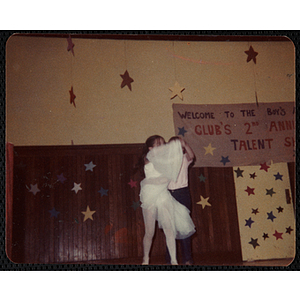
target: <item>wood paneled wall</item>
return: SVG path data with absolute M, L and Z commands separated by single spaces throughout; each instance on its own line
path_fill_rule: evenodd
M 142 150 L 142 144 L 123 145 L 49 146 L 14 147 L 14 169 L 13 198 L 9 199 L 11 220 L 7 220 L 7 229 L 11 237 L 9 246 L 12 261 L 20 263 L 54 263 L 101 262 L 116 259 L 127 259 L 138 263 L 142 261 L 144 226 L 141 208 L 136 206 L 139 201 L 139 184 L 141 179 L 140 172 L 133 174 L 133 168 L 137 162 Z M 192 168 L 190 174 L 190 184 L 192 199 L 192 215 L 197 231 L 192 240 L 194 257 L 200 260 L 241 261 L 241 254 L 233 174 L 233 168 Z M 157 228 L 150 257 L 164 256 L 166 244 L 163 231 Z M 200 195 L 208 199 L 212 206 L 203 208 L 199 205 Z M 82 212 L 86 210 L 88 205 L 94 217 L 85 221 Z M 35 196 L 30 190 L 36 183 L 39 190 Z M 92 171 L 86 169 L 85 165 L 92 162 L 95 166 Z M 73 189 L 75 182 L 83 188 L 76 193 Z M 55 217 L 49 212 L 54 208 L 60 213 Z M 62 182 L 57 175 L 62 174 L 67 179 Z M 106 195 L 99 192 L 101 188 L 108 190 Z M 136 183 L 136 187 L 129 185 L 130 180 Z

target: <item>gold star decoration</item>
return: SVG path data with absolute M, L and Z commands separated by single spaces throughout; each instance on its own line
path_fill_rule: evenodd
M 169 89 L 172 93 L 170 99 L 172 99 L 176 97 L 177 96 L 182 100 L 183 100 L 183 96 L 181 92 L 184 90 L 185 90 L 185 88 L 180 86 L 178 82 L 176 81 L 173 87 L 169 87 Z
M 195 204 L 199 204 L 202 205 L 202 209 L 206 208 L 204 207 L 207 206 L 211 206 L 211 205 L 208 201 L 209 197 L 205 198 L 201 195 L 200 196 L 201 200 Z
M 214 155 L 213 154 L 213 150 L 217 149 L 215 147 L 214 149 L 211 145 L 211 143 L 206 147 L 202 147 L 206 150 L 205 155 L 208 154 Z
M 82 214 L 84 214 L 84 220 L 83 220 L 84 222 L 88 219 L 94 220 L 93 219 L 92 215 L 97 211 L 91 211 L 88 205 L 86 211 L 82 211 Z

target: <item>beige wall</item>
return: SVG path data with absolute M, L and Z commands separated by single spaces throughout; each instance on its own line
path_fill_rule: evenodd
M 159 134 L 168 139 L 175 134 L 172 116 L 172 103 L 199 104 L 250 103 L 255 101 L 255 89 L 260 102 L 295 101 L 295 84 L 294 45 L 290 42 L 216 42 L 156 41 L 93 39 L 80 39 L 73 36 L 75 57 L 67 49 L 67 40 L 63 38 L 51 38 L 12 36 L 7 43 L 7 141 L 17 145 L 70 145 L 72 139 L 75 145 L 89 144 L 142 143 L 151 134 Z M 184 87 L 183 101 L 178 98 L 170 99 L 171 93 L 168 88 L 173 86 L 176 80 Z M 127 86 L 120 88 L 122 80 L 121 75 L 127 70 L 134 81 L 130 92 Z M 243 52 L 249 49 L 250 45 L 258 52 L 257 63 L 246 62 L 247 55 Z M 76 108 L 70 104 L 69 91 L 72 84 L 74 88 Z

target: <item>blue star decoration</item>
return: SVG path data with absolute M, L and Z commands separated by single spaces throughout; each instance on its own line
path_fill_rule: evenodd
M 101 194 L 101 197 L 105 196 L 103 195 L 107 196 L 108 195 L 107 192 L 108 194 L 108 189 L 104 189 L 102 186 L 101 189 L 97 192 Z
M 138 201 L 133 201 L 131 207 L 134 207 L 132 208 L 136 211 L 137 208 L 140 207 L 140 202 Z
M 274 216 L 272 210 L 270 213 L 266 213 L 268 214 L 268 218 L 266 219 L 270 219 L 273 223 L 273 220 L 277 217 Z
M 188 131 L 184 129 L 184 126 L 181 128 L 178 127 L 179 130 L 178 135 L 182 135 L 184 138 L 184 134 Z
M 205 184 L 206 177 L 202 176 L 204 175 L 202 174 L 199 176 L 200 182 L 204 182 Z
M 277 193 L 273 191 L 273 188 L 269 189 L 266 189 L 267 192 L 266 195 L 270 195 L 272 197 L 273 194 L 275 194 Z
M 273 176 L 275 176 L 275 180 L 279 180 L 284 181 L 282 179 L 283 175 L 281 175 L 278 171 L 278 173 Z
M 230 162 L 231 161 L 227 158 L 230 156 L 224 157 L 222 155 L 222 158 L 220 162 L 222 162 L 225 167 L 226 163 Z
M 243 177 L 242 172 L 243 174 L 244 170 L 241 170 L 238 166 L 238 169 L 237 170 L 233 170 L 237 173 L 237 179 L 239 177 Z
M 92 161 L 88 164 L 84 164 L 86 168 L 85 171 L 88 171 L 89 170 L 93 172 L 93 168 L 97 165 L 94 165 Z
M 53 208 L 52 210 L 49 210 L 50 214 L 51 214 L 50 217 L 54 217 L 57 218 L 59 213 L 61 212 L 55 210 L 57 209 Z
M 58 180 L 62 183 L 64 183 L 64 181 L 68 180 L 64 177 L 63 173 L 59 174 L 61 175 L 57 175 Z
M 258 237 L 257 239 L 253 239 L 251 236 L 251 241 L 248 243 L 252 245 L 254 249 L 258 246 L 260 246 L 257 241 L 258 241 Z
M 254 222 L 251 218 L 251 217 L 247 220 L 245 220 L 246 222 L 245 226 L 249 226 L 250 229 L 253 222 L 254 224 Z

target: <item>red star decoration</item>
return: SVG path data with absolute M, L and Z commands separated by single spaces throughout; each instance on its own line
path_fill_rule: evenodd
M 276 230 L 275 229 L 275 233 L 272 235 L 276 237 L 276 240 L 281 239 L 283 239 L 282 236 L 283 233 L 276 232 L 278 231 Z
M 74 57 L 74 49 L 73 49 L 75 45 L 74 45 L 70 36 L 67 38 L 68 44 L 67 51 L 71 51 Z
M 255 52 L 252 46 L 250 46 L 249 50 L 248 50 L 244 52 L 248 55 L 247 59 L 247 63 L 251 61 L 252 58 L 253 60 L 256 65 L 256 57 L 258 54 L 258 52 Z
M 290 225 L 287 229 L 286 227 L 286 233 L 291 234 L 291 233 L 293 230 Z
M 249 174 L 250 176 L 251 177 L 249 178 L 256 179 L 254 178 L 258 176 L 255 174 L 255 171 L 253 174 Z
M 246 190 L 245 190 L 248 194 L 248 196 L 252 194 L 254 195 L 254 189 L 256 188 L 250 188 L 248 185 Z
M 131 92 L 132 89 L 131 86 L 132 81 L 133 83 L 134 81 L 129 75 L 128 71 L 126 70 L 124 74 L 123 75 L 119 75 L 121 76 L 123 80 L 121 84 L 121 88 L 122 88 L 126 85 L 127 85 Z
M 76 97 L 74 93 L 73 92 L 73 86 L 71 86 L 71 90 L 69 91 L 70 95 L 70 104 L 71 104 L 75 105 L 73 106 L 76 107 L 75 100 Z
M 267 163 L 265 161 L 264 163 L 259 165 L 261 166 L 260 170 L 266 170 L 264 171 L 268 172 L 268 168 L 271 168 L 265 164 Z
M 137 187 L 137 182 L 132 180 L 131 178 L 129 183 L 128 181 L 128 184 L 132 187 L 130 188 Z

